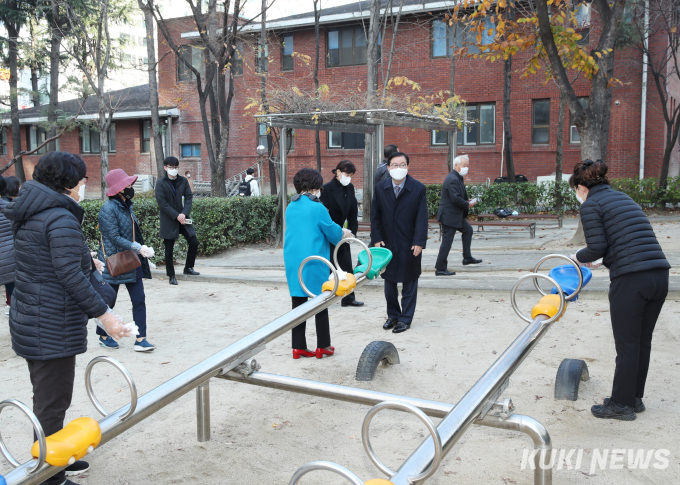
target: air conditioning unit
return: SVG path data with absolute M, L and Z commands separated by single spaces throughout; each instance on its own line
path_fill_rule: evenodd
M 138 177 L 134 185 L 135 192 L 145 192 L 149 191 L 153 189 L 153 176 L 148 174 L 134 174 Z

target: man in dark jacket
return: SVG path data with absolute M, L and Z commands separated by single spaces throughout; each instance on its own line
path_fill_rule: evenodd
M 463 249 L 463 265 L 482 263 L 482 260 L 473 258 L 470 251 L 473 229 L 466 219 L 469 209 L 477 203 L 476 199 L 468 200 L 468 196 L 464 182 L 464 176 L 468 173 L 469 161 L 467 154 L 454 158 L 453 171 L 444 179 L 437 218 L 442 228 L 442 238 L 439 252 L 435 267 L 435 275 L 448 276 L 456 274 L 448 270 L 448 257 L 456 230 L 462 233 Z
M 383 328 L 398 333 L 409 330 L 415 311 L 417 297 L 418 279 L 421 273 L 422 250 L 426 247 L 428 227 L 428 218 L 425 186 L 408 175 L 409 158 L 405 153 L 397 152 L 389 156 L 388 163 L 390 178 L 382 181 L 376 187 L 372 201 L 371 222 L 371 243 L 377 247 L 383 246 L 392 251 L 393 257 L 382 276 L 385 281 L 385 290 L 388 318 Z M 400 307 L 397 282 L 403 283 L 401 306 Z
M 397 146 L 393 144 L 389 144 L 384 147 L 384 158 L 382 162 L 376 169 L 373 182 L 375 188 L 380 181 L 390 178 L 387 166 L 387 159 L 394 153 L 399 151 Z
M 165 176 L 158 181 L 155 188 L 155 195 L 160 211 L 160 237 L 164 239 L 166 272 L 170 285 L 177 285 L 173 261 L 173 252 L 176 239 L 182 234 L 189 245 L 184 271 L 184 275 L 200 275 L 193 268 L 195 261 L 199 243 L 190 217 L 193 195 L 186 177 L 179 176 L 178 171 L 179 160 L 175 157 L 167 157 L 164 161 Z

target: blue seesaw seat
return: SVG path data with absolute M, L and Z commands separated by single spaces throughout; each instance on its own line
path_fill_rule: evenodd
M 558 266 L 550 270 L 549 275 L 552 278 L 559 284 L 567 296 L 574 292 L 578 286 L 579 276 L 578 278 L 577 270 L 572 264 Z M 583 287 L 585 287 L 592 278 L 592 271 L 586 267 L 581 267 L 581 271 L 583 276 Z M 551 290 L 551 294 L 557 294 L 557 290 L 554 286 Z M 578 296 L 569 301 L 574 301 L 578 299 Z
M 0 476 L 0 485 L 6 485 L 6 482 L 3 476 L 1 474 Z

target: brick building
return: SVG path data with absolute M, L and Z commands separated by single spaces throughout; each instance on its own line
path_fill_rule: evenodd
M 472 163 L 468 179 L 472 182 L 482 182 L 500 176 L 503 150 L 503 63 L 476 59 L 455 60 L 455 92 L 467 102 L 467 118 L 479 121 L 458 135 L 458 153 L 469 153 Z M 396 37 L 392 76 L 405 76 L 419 83 L 423 93 L 449 89 L 451 68 L 450 45 L 467 41 L 465 27 L 460 23 L 456 40 L 441 19 L 445 11 L 442 2 L 428 3 L 405 0 L 402 19 Z M 559 92 L 553 84 L 546 84 L 542 73 L 527 78 L 512 74 L 511 115 L 516 173 L 525 175 L 531 180 L 554 173 Z M 319 80 L 334 92 L 359 91 L 366 83 L 366 41 L 361 18 L 367 23 L 369 2 L 359 3 L 322 10 L 321 20 Z M 618 51 L 613 75 L 624 83 L 614 88 L 613 92 L 607 161 L 614 177 L 633 177 L 639 173 L 641 113 L 642 56 L 634 46 Z M 307 64 L 296 53 L 314 59 L 315 38 L 313 12 L 269 21 L 268 76 L 275 85 L 294 85 L 308 90 L 313 87 L 313 63 Z M 259 24 L 243 28 L 244 37 L 239 49 L 243 57 L 240 74 L 235 77 L 235 95 L 231 115 L 232 131 L 227 162 L 227 176 L 237 173 L 256 162 L 255 148 L 261 141 L 252 112 L 245 109 L 250 99 L 259 97 L 260 77 L 256 69 L 256 46 Z M 170 49 L 160 42 L 159 52 L 162 59 L 159 78 L 159 88 L 164 98 L 175 101 L 180 109 L 179 121 L 174 125 L 177 154 L 182 152 L 184 143 L 204 144 L 195 86 L 173 56 L 164 56 Z M 411 174 L 425 183 L 440 183 L 446 175 L 446 140 L 433 132 L 400 128 L 385 128 L 385 143 L 394 143 L 411 156 Z M 645 161 L 645 176 L 658 176 L 664 150 L 665 128 L 655 87 L 650 81 L 647 94 Z M 330 179 L 330 170 L 342 159 L 353 160 L 359 169 L 354 183 L 361 188 L 362 136 L 321 133 L 323 174 Z M 313 131 L 295 133 L 294 147 L 289 156 L 290 175 L 302 166 L 316 166 Z M 187 52 L 200 52 L 200 38 L 191 17 L 169 21 L 177 43 L 186 44 Z M 568 173 L 581 156 L 578 132 L 570 123 L 567 109 L 564 130 L 564 172 Z M 594 45 L 599 34 L 597 15 L 585 6 L 577 14 L 583 29 L 584 41 Z M 201 154 L 201 178 L 209 180 L 207 156 L 199 145 L 191 155 Z M 589 84 L 581 78 L 575 85 L 576 94 L 585 100 L 589 94 Z M 389 26 L 382 42 L 382 53 L 389 53 L 392 36 Z M 678 175 L 680 160 L 673 157 L 669 175 Z M 662 39 L 650 39 L 655 49 L 663 49 Z M 522 55 L 514 59 L 515 70 L 522 66 Z M 196 156 L 186 160 L 195 165 Z

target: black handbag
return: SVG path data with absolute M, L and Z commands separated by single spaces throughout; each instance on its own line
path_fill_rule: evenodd
M 103 277 L 96 268 L 94 261 L 92 259 L 90 279 L 90 283 L 108 306 L 110 308 L 114 308 L 117 298 L 117 293 L 103 278 Z

